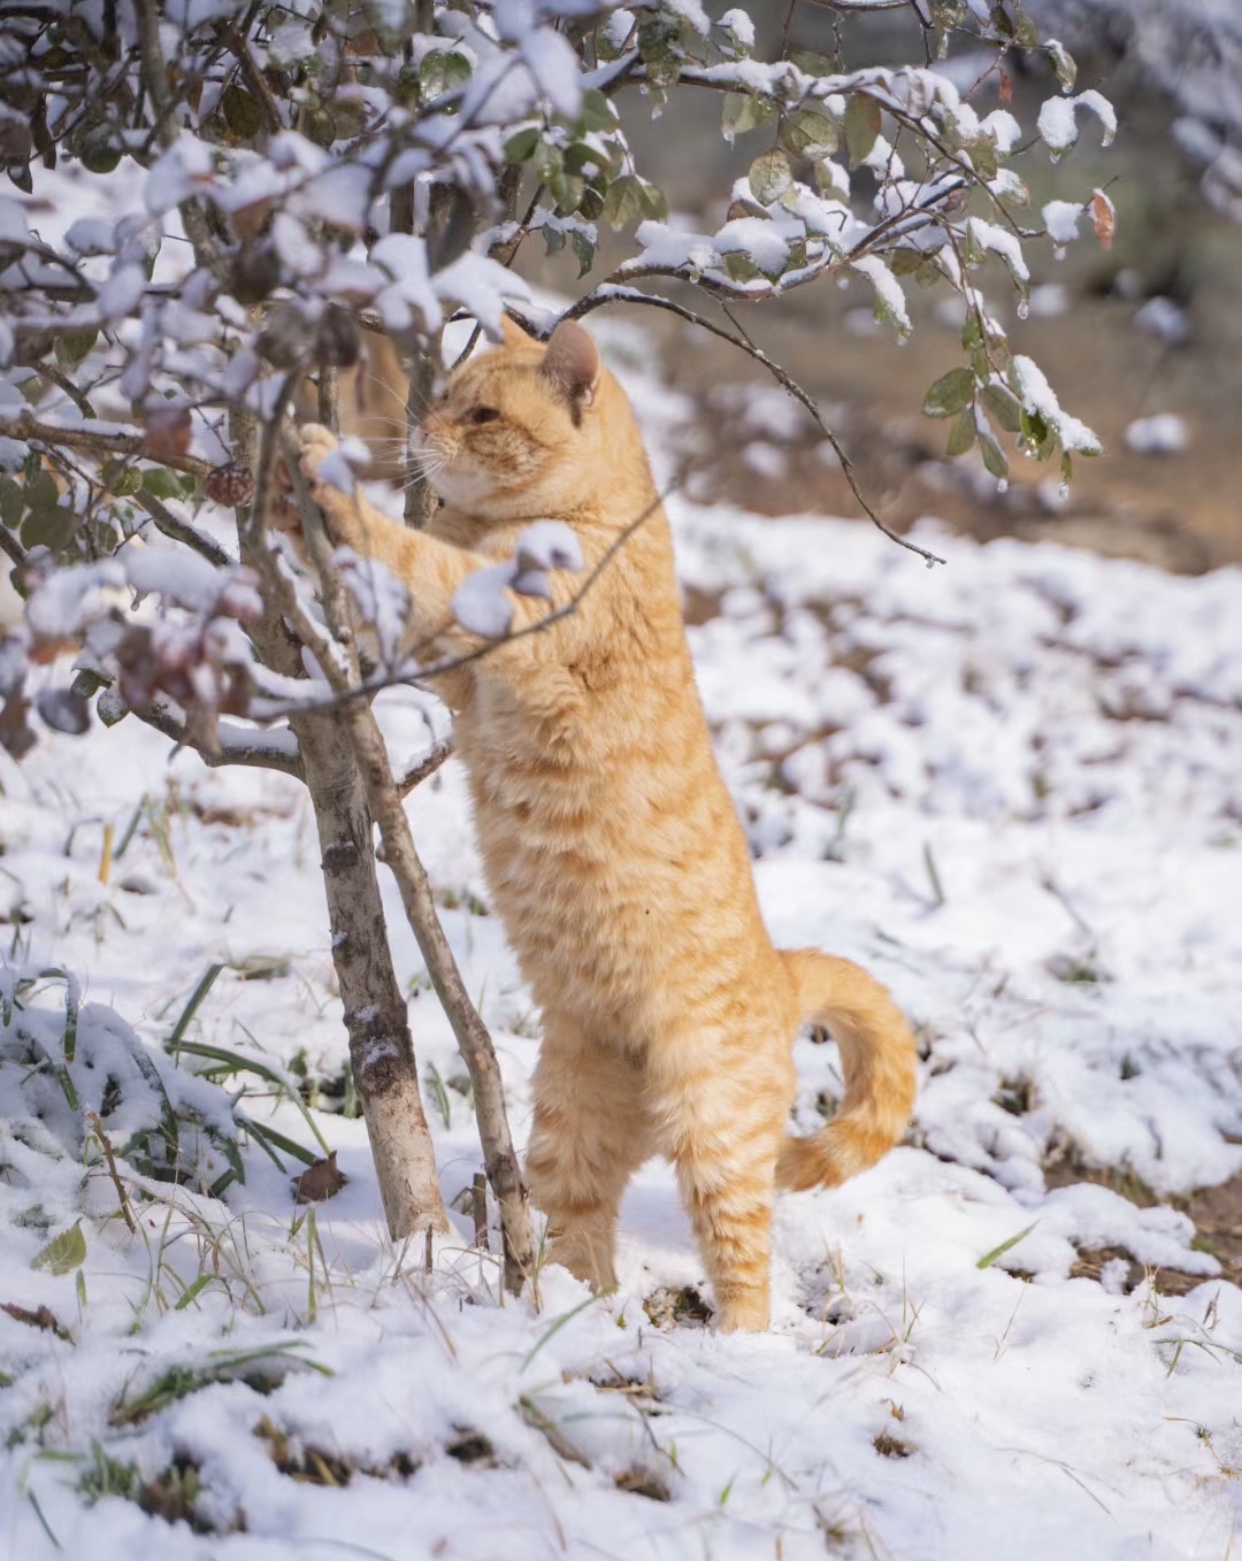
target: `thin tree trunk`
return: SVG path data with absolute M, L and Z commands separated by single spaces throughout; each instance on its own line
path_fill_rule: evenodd
M 436 991 L 447 1014 L 472 1080 L 475 1110 L 488 1178 L 500 1206 L 506 1288 L 517 1295 L 534 1271 L 535 1252 L 530 1220 L 528 1195 L 510 1133 L 499 1067 L 489 1034 L 467 992 L 437 914 L 426 872 L 417 852 L 379 728 L 368 705 L 358 700 L 351 704 L 351 736 L 370 808 L 380 829 L 385 861 L 395 876 L 404 907 Z
M 294 718 L 319 837 L 334 960 L 348 1033 L 354 1081 L 364 1113 L 381 1195 L 391 1235 L 398 1240 L 420 1230 L 448 1231 L 449 1226 L 440 1191 L 433 1145 L 421 1098 L 406 1005 L 393 968 L 372 849 L 372 825 L 343 710 Z

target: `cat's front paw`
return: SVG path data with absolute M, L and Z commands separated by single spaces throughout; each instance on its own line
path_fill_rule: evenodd
M 363 516 L 354 473 L 336 436 L 321 424 L 309 423 L 301 426 L 298 434 L 300 470 L 311 483 L 311 496 L 322 512 L 330 539 L 335 543 L 358 548 L 362 546 Z
M 298 437 L 300 451 L 299 468 L 313 485 L 312 491 L 316 502 L 322 503 L 321 488 L 332 485 L 332 473 L 330 469 L 321 476 L 321 470 L 328 458 L 340 448 L 336 436 L 325 426 L 315 423 L 306 423 L 299 428 Z

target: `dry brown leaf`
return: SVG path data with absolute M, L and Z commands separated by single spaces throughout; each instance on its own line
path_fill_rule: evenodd
M 294 1202 L 300 1204 L 325 1201 L 340 1191 L 346 1182 L 346 1178 L 337 1166 L 335 1150 L 325 1159 L 320 1159 L 293 1180 Z
M 1108 196 L 1098 188 L 1093 191 L 1091 206 L 1091 214 L 1096 236 L 1102 248 L 1108 251 L 1112 246 L 1116 228 L 1116 214 L 1114 205 Z

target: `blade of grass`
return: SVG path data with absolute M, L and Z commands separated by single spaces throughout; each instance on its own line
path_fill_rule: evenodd
M 218 1063 L 229 1072 L 249 1071 L 276 1087 L 296 1105 L 326 1156 L 331 1151 L 299 1092 L 284 1072 L 258 1060 L 228 1049 L 204 1043 L 183 1041 L 180 1048 L 182 1053 Z
M 567 1324 L 588 1307 L 609 1297 L 614 1293 L 614 1289 L 610 1288 L 591 1295 L 557 1319 L 553 1323 L 536 1342 L 523 1361 L 519 1371 L 523 1373 L 544 1346 Z
M 186 1005 L 164 1045 L 166 1051 L 173 1055 L 174 1060 L 179 1060 L 183 1037 L 189 1024 L 224 967 L 220 962 L 209 965 L 193 991 Z
M 986 1269 L 993 1265 L 998 1259 L 1017 1245 L 1028 1236 L 1038 1223 L 1037 1219 L 1018 1233 L 1005 1240 L 978 1260 L 976 1267 L 980 1270 Z
M 316 1164 L 317 1157 L 312 1151 L 290 1139 L 269 1125 L 261 1126 L 249 1117 L 239 1114 L 238 1119 L 240 1124 L 253 1135 L 261 1140 L 265 1138 L 286 1154 L 309 1166 Z

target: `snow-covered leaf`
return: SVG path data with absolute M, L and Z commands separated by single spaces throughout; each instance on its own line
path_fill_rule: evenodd
M 562 521 L 538 521 L 526 527 L 517 539 L 516 556 L 519 570 L 536 569 L 545 570 L 562 569 L 579 572 L 584 566 L 581 548 L 578 538 L 571 528 Z
M 510 631 L 514 608 L 509 592 L 516 572 L 514 562 L 508 562 L 475 570 L 458 587 L 452 599 L 452 611 L 455 621 L 469 632 L 485 639 L 501 639 Z

